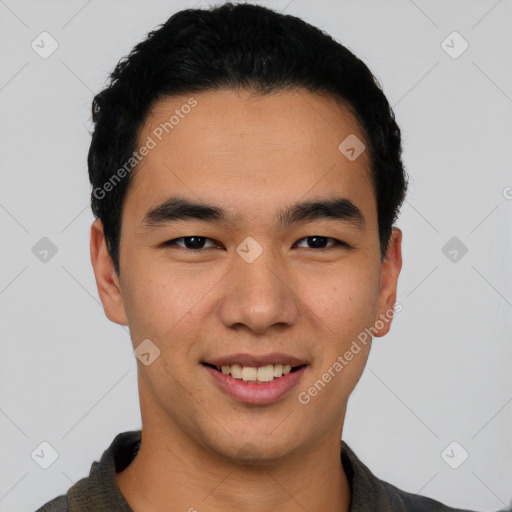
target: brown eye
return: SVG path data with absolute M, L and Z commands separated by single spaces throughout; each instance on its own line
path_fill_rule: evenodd
M 183 237 L 172 240 L 165 242 L 164 246 L 177 246 L 184 249 L 196 250 L 200 250 L 205 248 L 205 242 L 208 241 L 214 242 L 213 240 L 205 237 L 197 236 L 190 236 L 186 237 Z M 183 245 L 177 244 L 182 241 Z
M 349 247 L 345 242 L 329 237 L 319 236 L 309 236 L 302 239 L 295 243 L 297 244 L 303 241 L 307 241 L 309 247 L 305 248 L 320 249 L 329 249 L 338 246 L 344 246 Z M 327 241 L 332 241 L 333 243 L 330 247 L 325 245 L 329 242 Z

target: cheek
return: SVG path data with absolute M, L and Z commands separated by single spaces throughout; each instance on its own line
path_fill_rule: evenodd
M 331 339 L 335 334 L 339 340 L 347 340 L 350 336 L 357 335 L 360 331 L 373 323 L 378 307 L 379 278 L 378 272 L 367 269 L 347 267 L 343 269 L 338 269 L 320 276 L 316 275 L 301 281 L 301 289 L 298 294 L 304 302 L 308 306 L 330 335 Z
M 131 266 L 127 265 L 127 270 L 123 284 L 123 297 L 132 335 L 135 343 L 139 339 L 149 338 L 162 341 L 187 320 L 187 315 L 201 297 L 201 290 L 189 282 L 185 277 L 175 272 L 171 275 L 163 269 L 150 264 L 146 265 L 142 264 L 142 260 L 138 260 L 139 264 L 134 260 Z
M 360 378 L 366 365 L 371 345 L 371 338 L 368 333 L 368 328 L 373 324 L 378 305 L 378 296 L 374 280 L 340 278 L 325 288 L 323 293 L 318 292 L 309 296 L 309 305 L 312 311 L 308 316 L 314 321 L 315 342 L 313 358 L 317 363 L 313 366 L 310 377 L 301 390 L 305 398 L 315 399 L 316 407 L 327 415 L 332 414 L 334 422 L 339 416 L 339 405 L 347 402 L 350 395 Z

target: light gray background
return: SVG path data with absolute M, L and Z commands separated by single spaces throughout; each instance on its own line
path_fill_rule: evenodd
M 511 0 L 437 1 L 414 0 L 379 1 L 275 0 L 264 4 L 301 17 L 329 32 L 363 59 L 381 81 L 403 132 L 404 158 L 412 182 L 398 224 L 403 231 L 404 266 L 399 280 L 398 300 L 403 306 L 387 337 L 375 339 L 368 366 L 350 402 L 343 437 L 376 475 L 408 491 L 430 496 L 453 506 L 489 511 L 504 508 L 512 499 L 512 379 L 511 375 L 512 301 L 512 165 Z M 90 207 L 86 162 L 90 103 L 119 59 L 150 31 L 179 9 L 207 5 L 196 1 L 50 1 L 0 0 L 0 221 L 2 232 L 0 276 L 1 351 L 0 366 L 0 431 L 1 437 L 0 512 L 31 511 L 66 489 L 89 472 L 91 462 L 98 459 L 117 433 L 140 427 L 135 362 L 127 329 L 110 322 L 104 315 L 97 294 L 89 254 Z M 43 440 L 51 444 L 60 456 L 48 469 L 41 469 L 30 456 Z M 43 30 L 49 32 L 60 46 L 48 59 L 41 58 L 30 46 Z M 470 454 L 458 469 L 451 469 L 440 454 L 455 440 Z M 455 30 L 470 44 L 459 58 L 451 58 L 440 44 Z M 57 254 L 43 264 L 31 249 L 44 236 L 57 245 Z M 441 250 L 454 235 L 468 248 L 468 253 L 454 263 Z M 448 40 L 454 51 L 462 46 Z

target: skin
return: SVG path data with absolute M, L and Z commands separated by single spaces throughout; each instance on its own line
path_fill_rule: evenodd
M 306 406 L 296 396 L 309 388 L 347 350 L 358 335 L 393 308 L 401 263 L 401 230 L 394 228 L 384 263 L 380 261 L 376 201 L 369 175 L 368 150 L 351 162 L 337 148 L 349 134 L 365 139 L 350 111 L 332 99 L 300 89 L 260 97 L 243 89 L 211 91 L 193 95 L 199 104 L 140 162 L 123 206 L 119 277 L 106 248 L 101 222 L 96 219 L 91 228 L 91 257 L 99 293 L 108 319 L 129 327 L 134 348 L 147 337 L 160 348 L 160 356 L 148 367 L 138 361 L 138 379 L 143 429 L 141 448 L 135 460 L 115 480 L 133 511 L 249 511 L 348 510 L 351 496 L 348 481 L 340 461 L 340 443 L 348 398 L 364 370 L 371 344 L 367 344 Z M 271 405 L 248 405 L 236 401 L 221 390 L 199 362 L 237 352 L 256 354 L 282 352 L 306 359 L 310 363 L 298 387 Z M 363 231 L 346 222 L 319 220 L 282 229 L 275 221 L 275 211 L 300 200 L 329 197 L 333 194 L 350 199 L 362 212 L 366 221 Z M 143 230 L 142 222 L 145 212 L 177 192 L 187 198 L 217 204 L 240 217 L 231 225 L 191 220 L 172 223 L 153 230 Z M 140 142 L 185 103 L 189 96 L 165 98 L 156 103 L 139 134 Z M 264 252 L 249 265 L 235 250 L 248 235 L 257 240 Z M 190 235 L 210 238 L 203 250 L 187 249 L 182 241 L 176 246 L 161 247 L 162 242 Z M 353 249 L 327 244 L 319 250 L 304 237 L 323 236 L 347 242 Z M 381 337 L 390 330 L 390 320 L 374 334 Z

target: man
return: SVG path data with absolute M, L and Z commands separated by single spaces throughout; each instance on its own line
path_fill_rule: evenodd
M 91 259 L 104 312 L 111 321 L 129 326 L 136 357 L 143 430 L 119 434 L 88 476 L 40 509 L 44 511 L 281 511 L 454 511 L 430 498 L 410 494 L 376 478 L 341 439 L 348 398 L 364 370 L 372 339 L 388 333 L 395 308 L 397 282 L 401 267 L 401 231 L 393 226 L 406 193 L 407 179 L 401 160 L 400 132 L 387 101 L 368 68 L 341 44 L 301 20 L 259 6 L 229 3 L 209 10 L 185 10 L 174 15 L 116 66 L 109 85 L 93 102 L 94 131 L 88 160 L 95 220 L 91 229 Z

